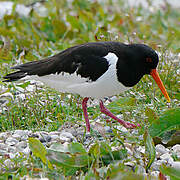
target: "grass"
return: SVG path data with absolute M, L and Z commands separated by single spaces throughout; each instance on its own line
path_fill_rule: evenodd
M 7 74 L 6 73 L 10 72 L 10 67 L 18 63 L 22 63 L 38 59 L 52 55 L 66 48 L 82 43 L 93 41 L 102 41 L 113 40 L 131 43 L 145 43 L 158 51 L 160 59 L 158 70 L 162 80 L 171 98 L 171 104 L 167 103 L 157 86 L 149 76 L 144 76 L 138 84 L 130 90 L 124 93 L 119 95 L 120 101 L 118 100 L 109 104 L 109 107 L 115 114 L 122 113 L 125 120 L 129 121 L 133 120 L 137 123 L 141 123 L 141 127 L 135 135 L 130 133 L 123 134 L 114 126 L 110 124 L 114 134 L 114 138 L 108 152 L 113 152 L 111 146 L 121 146 L 117 139 L 123 143 L 130 142 L 136 146 L 148 144 L 147 140 L 140 140 L 138 136 L 145 135 L 148 127 L 153 124 L 154 119 L 158 119 L 165 111 L 179 108 L 179 81 L 180 83 L 179 68 L 180 37 L 179 24 L 180 12 L 166 3 L 164 7 L 152 7 L 150 0 L 148 9 L 141 7 L 130 7 L 126 1 L 118 0 L 115 2 L 109 0 L 100 2 L 94 1 L 75 0 L 71 2 L 67 1 L 57 1 L 53 0 L 42 3 L 46 10 L 45 15 L 41 16 L 33 7 L 29 16 L 25 17 L 21 16 L 13 10 L 10 15 L 5 15 L 0 22 L 0 78 Z M 0 113 L 0 131 L 23 129 L 54 131 L 60 128 L 64 123 L 68 121 L 81 124 L 82 120 L 81 97 L 75 95 L 63 94 L 43 86 L 39 86 L 33 91 L 28 90 L 30 83 L 6 83 L 0 82 L 0 94 L 7 92 L 13 93 L 11 97 Z M 87 158 L 93 157 L 93 164 L 91 161 L 91 166 L 85 166 L 79 169 L 76 167 L 68 174 L 66 166 L 59 166 L 52 170 L 42 163 L 39 158 L 31 156 L 27 159 L 23 155 L 13 160 L 16 164 L 15 169 L 6 171 L 3 175 L 3 177 L 11 176 L 15 178 L 21 177 L 27 174 L 32 177 L 41 174 L 52 178 L 55 173 L 54 177 L 75 176 L 74 172 L 78 172 L 79 177 L 91 178 L 94 173 L 96 179 L 100 173 L 98 171 L 104 171 L 102 178 L 113 177 L 113 173 L 115 174 L 127 172 L 124 163 L 128 161 L 128 158 L 115 165 L 115 161 L 109 160 L 108 165 L 102 160 L 106 154 L 98 143 L 95 143 L 93 152 L 99 152 L 98 156 L 91 152 L 88 152 Z M 94 119 L 99 116 L 99 109 L 93 106 L 88 108 L 91 118 Z M 17 3 L 31 4 L 34 1 L 14 1 L 14 10 Z M 25 170 L 21 168 L 22 163 L 27 160 L 30 165 L 25 166 Z M 18 96 L 20 90 L 24 92 L 25 97 Z M 108 137 L 106 137 L 105 146 L 110 144 Z M 170 129 L 180 129 L 178 124 Z M 137 173 L 137 179 L 142 175 Z M 152 158 L 147 157 L 143 157 L 148 160 Z M 93 167 L 96 167 L 97 172 Z

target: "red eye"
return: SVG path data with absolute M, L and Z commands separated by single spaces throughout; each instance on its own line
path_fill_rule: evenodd
M 152 63 L 152 59 L 148 57 L 147 59 L 146 57 L 146 62 Z

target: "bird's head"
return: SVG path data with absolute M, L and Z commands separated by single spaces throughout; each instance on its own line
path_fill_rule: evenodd
M 134 44 L 130 45 L 133 51 L 135 52 L 135 51 L 139 53 L 135 55 L 137 55 L 136 58 L 137 61 L 141 61 L 141 63 L 139 63 L 139 67 L 144 74 L 148 74 L 151 75 L 159 87 L 163 94 L 169 103 L 170 101 L 170 99 L 168 94 L 163 84 L 157 71 L 157 67 L 159 60 L 158 54 L 151 48 L 149 46 L 142 44 Z

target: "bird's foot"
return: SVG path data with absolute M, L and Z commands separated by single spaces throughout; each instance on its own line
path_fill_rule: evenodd
M 124 121 L 124 123 L 122 124 L 122 122 L 120 122 L 125 128 L 132 129 L 134 128 L 140 127 L 140 124 L 137 124 L 137 125 L 127 122 Z M 122 121 L 122 120 L 121 120 Z
M 101 112 L 105 114 L 113 119 L 117 121 L 126 128 L 132 128 L 130 129 L 140 127 L 140 125 L 138 124 L 136 125 L 125 121 L 120 119 L 117 117 L 107 109 L 104 105 L 102 101 L 100 101 L 100 108 Z

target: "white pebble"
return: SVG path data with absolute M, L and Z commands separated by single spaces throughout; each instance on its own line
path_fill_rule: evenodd
M 49 136 L 51 137 L 51 141 L 52 141 L 60 139 L 60 136 L 54 134 L 54 135 Z
M 4 132 L 0 133 L 0 139 L 4 139 L 3 140 L 7 138 L 8 134 L 9 135 L 11 134 L 8 132 Z
M 157 178 L 159 177 L 159 173 L 161 172 L 158 171 L 152 171 L 151 174 L 151 176 L 153 176 Z
M 50 136 L 55 135 L 60 135 L 60 132 L 58 131 L 54 131 L 49 133 Z
M 67 132 L 62 132 L 60 135 L 60 140 L 63 141 L 67 142 L 71 142 L 75 139 L 73 135 L 71 133 Z
M 18 151 L 22 152 L 27 146 L 27 142 L 26 141 L 23 141 L 19 142 L 15 145 Z
M 163 164 L 166 164 L 166 161 L 164 160 L 159 160 L 154 162 L 153 162 L 152 166 L 151 166 L 153 171 L 159 171 L 159 167 Z
M 14 134 L 17 134 L 21 136 L 24 135 L 24 131 L 22 130 L 16 130 L 15 129 Z
M 18 134 L 14 134 L 13 133 L 12 138 L 14 138 L 18 140 L 22 139 L 20 138 L 22 137 Z
M 21 137 L 21 141 L 25 141 L 30 137 L 26 134 Z
M 137 151 L 141 152 L 141 153 L 145 154 L 145 147 L 143 146 L 139 146 L 137 149 Z
M 4 142 L 7 144 L 11 146 L 12 146 L 18 143 L 18 142 L 19 141 L 14 138 L 11 137 L 7 138 L 8 139 Z
M 16 151 L 16 147 L 13 146 L 9 146 L 8 148 L 8 152 L 12 153 L 16 153 L 17 149 Z
M 179 157 L 180 155 L 180 144 L 177 144 L 171 148 L 173 152 L 174 153 L 178 155 Z
M 0 149 L 3 150 L 7 150 L 8 148 L 8 146 L 6 144 L 2 143 L 0 143 Z
M 155 148 L 157 153 L 158 151 L 160 154 L 161 155 L 167 153 L 169 150 L 164 147 L 163 145 L 159 144 L 158 145 L 157 144 Z
M 29 155 L 31 150 L 30 149 L 29 147 L 26 147 L 22 152 L 27 155 Z
M 160 157 L 161 160 L 169 160 L 171 157 L 172 156 L 168 153 L 166 153 L 162 155 Z

